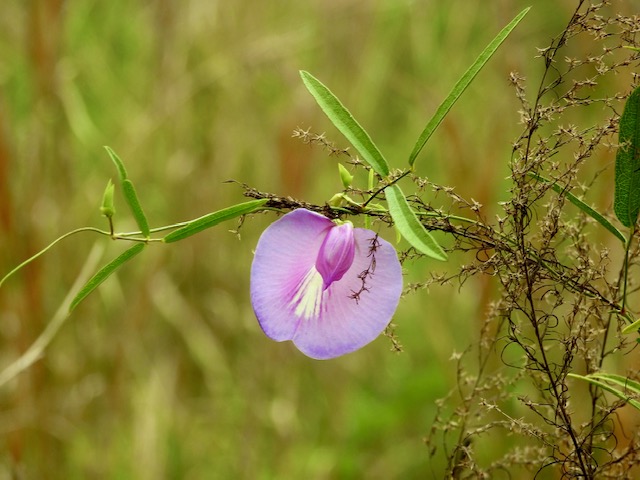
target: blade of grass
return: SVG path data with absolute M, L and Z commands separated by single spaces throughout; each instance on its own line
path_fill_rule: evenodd
M 618 374 L 595 373 L 590 375 L 592 377 L 602 379 L 616 384 L 637 394 L 640 394 L 640 383 L 638 382 Z
M 616 237 L 624 244 L 626 244 L 626 237 L 610 222 L 602 215 L 570 192 L 565 190 L 565 189 L 556 183 L 540 175 L 531 172 L 528 174 L 539 182 L 550 184 L 551 188 L 558 194 L 564 194 L 569 201 L 585 213 L 590 216 Z
M 501 30 L 498 34 L 485 48 L 475 61 L 457 82 L 449 94 L 440 105 L 433 116 L 429 121 L 420 136 L 409 157 L 409 163 L 412 169 L 417 157 L 426 143 L 452 107 L 478 73 L 512 31 L 529 11 L 531 7 L 528 7 L 522 11 L 505 27 Z
M 633 332 L 637 332 L 640 327 L 640 319 L 638 320 L 637 320 L 631 324 L 625 327 L 622 331 L 623 334 L 628 334 Z
M 386 177 L 389 173 L 389 168 L 388 163 L 382 154 L 367 133 L 335 95 L 322 83 L 308 72 L 304 71 L 300 71 L 303 82 L 318 104 L 333 124 L 347 139 L 352 144 L 367 163 L 373 168 L 376 173 L 382 177 Z
M 617 397 L 626 402 L 627 402 L 635 408 L 640 410 L 640 403 L 639 401 L 629 397 L 630 396 L 623 392 L 612 387 L 606 383 L 590 376 L 584 376 L 576 374 L 570 373 L 569 372 L 568 376 L 578 379 L 586 381 L 603 389 L 613 394 Z
M 69 306 L 75 293 L 87 280 L 98 264 L 104 250 L 103 244 L 96 242 L 92 248 L 79 274 L 69 292 L 44 330 L 27 350 L 18 358 L 0 372 L 0 388 L 30 366 L 43 356 L 43 352 L 50 343 L 69 316 Z
M 269 199 L 259 199 L 235 205 L 203 216 L 190 222 L 186 225 L 174 231 L 163 238 L 163 242 L 169 243 L 181 240 L 214 226 L 224 221 L 232 219 L 236 217 L 254 212 L 266 204 Z
M 385 194 L 391 216 L 397 229 L 406 240 L 418 251 L 437 260 L 446 261 L 447 256 L 443 249 L 433 238 L 418 219 L 408 203 L 404 194 L 398 185 L 394 184 L 385 189 Z

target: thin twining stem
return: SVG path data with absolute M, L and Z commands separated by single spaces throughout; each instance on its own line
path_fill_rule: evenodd
M 403 178 L 412 173 L 412 170 L 407 170 L 387 184 L 386 184 L 371 195 L 371 197 L 364 202 L 361 206 L 362 209 L 365 209 L 370 202 L 375 198 L 384 190 L 388 187 L 393 185 Z
M 110 233 L 93 227 L 82 227 L 69 232 L 61 236 L 56 239 L 43 249 L 38 252 L 18 265 L 7 274 L 0 280 L 0 288 L 6 280 L 22 268 L 39 257 L 45 253 L 58 243 L 67 238 L 75 234 L 83 232 L 93 232 L 105 235 L 110 235 Z
M 142 235 L 141 231 L 117 233 L 113 233 L 113 224 L 110 218 L 109 223 L 110 231 L 103 230 L 95 227 L 80 227 L 64 234 L 54 240 L 41 250 L 22 262 L 0 279 L 0 288 L 6 280 L 27 265 L 41 256 L 63 240 L 75 234 L 86 232 L 91 232 L 110 237 L 112 240 L 119 240 L 148 243 L 155 242 L 162 242 L 162 239 L 145 238 L 135 236 Z M 150 233 L 155 233 L 175 229 L 186 226 L 194 220 L 190 220 L 150 229 Z

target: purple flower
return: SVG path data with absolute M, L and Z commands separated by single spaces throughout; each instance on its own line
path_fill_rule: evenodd
M 258 242 L 251 270 L 251 300 L 257 318 L 265 334 L 276 341 L 292 340 L 298 349 L 308 356 L 317 359 L 328 359 L 352 352 L 373 341 L 388 325 L 397 307 L 402 289 L 402 273 L 395 249 L 371 230 L 356 228 L 349 222 L 338 224 L 321 215 L 305 209 L 298 209 L 285 215 L 267 228 Z

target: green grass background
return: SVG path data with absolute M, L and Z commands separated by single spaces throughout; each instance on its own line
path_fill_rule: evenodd
M 222 183 L 231 178 L 265 191 L 322 204 L 341 188 L 335 159 L 290 137 L 296 126 L 324 133 L 340 147 L 349 146 L 328 122 L 303 87 L 297 71 L 306 69 L 330 86 L 366 128 L 394 167 L 403 167 L 415 140 L 440 101 L 493 36 L 526 5 L 534 8 L 472 84 L 419 157 L 417 172 L 497 211 L 496 203 L 506 196 L 510 146 L 520 132 L 518 104 L 507 80 L 510 72 L 517 69 L 534 84 L 543 67 L 535 52 L 561 31 L 574 8 L 574 1 L 538 0 L 363 1 L 351 0 L 278 1 L 68 0 L 4 0 L 0 10 L 0 273 L 8 270 L 64 232 L 83 225 L 107 227 L 98 210 L 104 185 L 117 174 L 102 146 L 109 145 L 123 158 L 153 227 L 190 219 L 244 200 L 238 185 Z M 435 401 L 455 387 L 455 363 L 449 358 L 472 343 L 497 286 L 486 278 L 406 296 L 394 319 L 405 353 L 394 354 L 384 336 L 360 351 L 325 363 L 303 357 L 291 344 L 272 343 L 260 330 L 249 304 L 249 266 L 259 234 L 276 216 L 250 217 L 237 239 L 231 222 L 173 245 L 152 245 L 77 308 L 37 364 L 0 390 L 0 478 L 105 479 L 278 479 L 441 478 L 444 466 L 441 451 L 431 460 L 424 442 L 435 413 Z M 123 245 L 85 233 L 66 241 L 0 289 L 0 365 L 8 365 L 35 340 L 67 293 L 95 242 L 106 245 L 102 263 L 119 254 Z M 420 281 L 447 267 L 427 259 L 405 264 L 407 282 Z M 487 463 L 504 452 L 514 439 L 496 436 L 480 449 Z M 116 228 L 121 231 L 136 228 L 118 191 Z M 472 259 L 453 255 L 455 265 Z M 599 205 L 610 208 L 607 192 Z

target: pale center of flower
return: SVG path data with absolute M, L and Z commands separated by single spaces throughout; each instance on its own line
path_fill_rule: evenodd
M 351 222 L 346 222 L 340 225 L 336 225 L 330 228 L 320 248 L 316 261 L 315 267 L 322 277 L 325 291 L 333 282 L 340 280 L 349 269 L 353 262 L 355 254 L 355 246 L 354 229 Z
M 355 242 L 353 226 L 349 221 L 339 225 L 332 226 L 327 232 L 318 252 L 315 264 L 305 275 L 296 287 L 295 292 L 291 300 L 290 305 L 294 310 L 296 316 L 307 319 L 316 318 L 320 315 L 326 290 L 334 282 L 340 280 L 352 265 L 355 254 Z
M 322 297 L 324 292 L 322 275 L 313 266 L 302 280 L 296 289 L 295 294 L 292 299 L 290 305 L 295 307 L 294 311 L 296 316 L 306 318 L 304 319 L 316 318 L 320 313 L 322 302 Z

